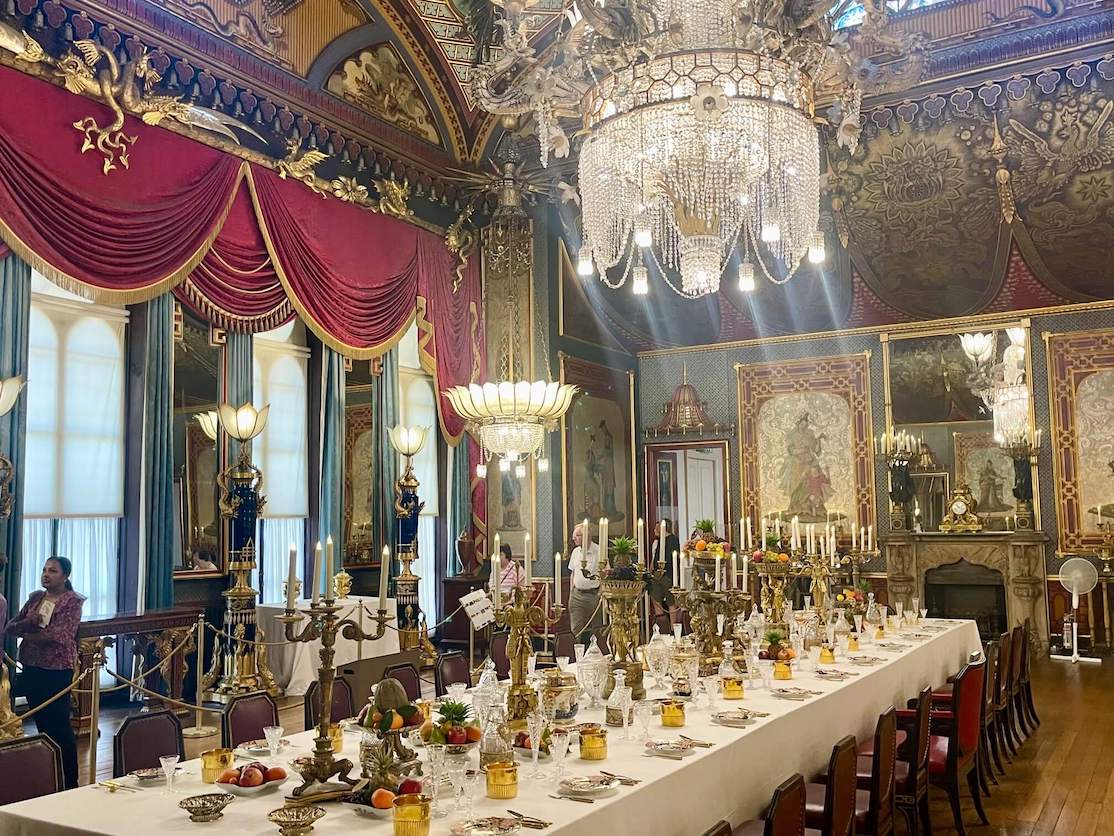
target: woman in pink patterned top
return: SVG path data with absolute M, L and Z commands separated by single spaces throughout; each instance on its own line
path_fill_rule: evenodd
M 21 637 L 19 659 L 23 668 L 20 683 L 31 709 L 35 708 L 69 686 L 73 678 L 77 656 L 77 631 L 85 598 L 73 590 L 69 578 L 72 568 L 71 562 L 65 557 L 51 557 L 45 562 L 41 578 L 43 590 L 32 593 L 20 612 L 6 627 L 7 634 Z M 69 789 L 77 786 L 78 769 L 75 737 L 70 723 L 71 699 L 64 697 L 56 700 L 34 715 L 38 731 L 54 740 L 61 749 L 65 787 Z

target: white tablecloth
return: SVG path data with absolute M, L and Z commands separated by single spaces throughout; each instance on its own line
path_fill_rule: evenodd
M 278 684 L 288 696 L 303 696 L 311 683 L 316 680 L 320 661 L 320 641 L 287 643 L 268 648 L 268 661 Z M 358 660 L 398 653 L 400 649 L 398 633 L 391 621 L 381 639 L 374 641 L 353 641 L 338 633 L 336 638 L 334 664 L 338 667 Z M 374 616 L 378 609 L 378 597 L 350 596 L 337 603 L 344 607 L 339 614 L 342 618 L 350 618 L 369 632 L 375 628 Z M 276 605 L 257 605 L 257 622 L 262 626 L 269 642 L 280 641 L 284 633 L 284 625 L 276 619 L 284 613 L 284 607 Z M 396 610 L 396 599 L 387 599 L 386 611 L 393 616 Z M 309 601 L 298 601 L 297 609 L 304 611 L 309 609 Z
M 802 703 L 775 699 L 765 690 L 748 690 L 742 705 L 771 714 L 750 727 L 737 730 L 711 725 L 707 711 L 690 711 L 684 734 L 717 743 L 679 762 L 643 756 L 640 742 L 620 740 L 620 731 L 611 729 L 608 761 L 582 762 L 572 752 L 566 762 L 569 774 L 591 774 L 600 769 L 644 779 L 642 784 L 590 805 L 548 798 L 554 784 L 526 780 L 521 769 L 519 797 L 512 801 L 491 801 L 478 792 L 477 814 L 498 814 L 510 808 L 555 822 L 545 835 L 628 834 L 674 836 L 698 834 L 722 817 L 736 825 L 759 814 L 776 785 L 796 771 L 810 778 L 825 766 L 833 743 L 847 733 L 865 739 L 872 734 L 878 714 L 891 704 L 900 706 L 927 684 L 939 684 L 961 667 L 971 652 L 981 647 L 974 622 L 965 622 L 896 654 L 865 645 L 862 652 L 883 657 L 888 661 L 870 669 L 836 663 L 836 667 L 862 673 L 841 683 L 821 681 L 806 673 L 799 673 L 790 684 L 825 692 Z M 82 788 L 0 808 L 0 832 L 7 836 L 68 836 L 72 834 L 196 834 L 201 832 L 161 789 L 110 794 L 98 787 Z M 267 812 L 282 805 L 282 796 L 276 792 L 259 797 L 239 798 L 229 805 L 214 832 L 273 836 L 278 830 L 266 820 Z M 323 836 L 354 831 L 390 836 L 391 821 L 364 819 L 334 803 L 314 829 Z M 214 790 L 199 781 L 200 761 L 190 761 L 175 785 L 190 794 Z M 456 815 L 434 820 L 432 836 L 446 836 Z M 345 735 L 345 756 L 356 759 L 357 736 Z M 309 750 L 311 733 L 292 736 L 296 748 Z M 675 737 L 675 729 L 661 729 L 655 721 L 652 731 L 659 737 Z M 577 720 L 603 719 L 592 712 L 581 711 Z M 718 701 L 718 708 L 740 705 Z

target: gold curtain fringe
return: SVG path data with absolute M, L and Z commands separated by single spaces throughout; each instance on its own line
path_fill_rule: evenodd
M 125 290 L 113 290 L 98 287 L 71 276 L 47 261 L 19 237 L 4 220 L 0 217 L 0 238 L 11 248 L 13 252 L 50 281 L 65 290 L 97 303 L 115 305 L 128 305 L 149 301 L 176 287 L 195 269 L 199 266 L 223 228 L 241 182 L 248 170 L 248 163 L 241 162 L 223 207 L 215 220 L 214 227 L 196 251 L 181 265 L 168 275 L 142 287 Z

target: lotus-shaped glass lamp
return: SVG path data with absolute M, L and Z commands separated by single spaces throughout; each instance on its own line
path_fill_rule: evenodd
M 7 414 L 13 407 L 24 384 L 24 380 L 21 375 L 18 375 L 0 380 L 0 416 Z
M 249 401 L 238 407 L 234 407 L 229 404 L 221 404 L 218 413 L 220 422 L 226 433 L 235 440 L 242 442 L 248 441 L 259 435 L 265 427 L 269 411 L 269 404 L 257 411 Z
M 215 442 L 217 438 L 218 426 L 218 413 L 214 410 L 197 413 L 196 418 L 198 424 L 206 437 Z
M 977 333 L 964 334 L 960 336 L 961 345 L 965 353 L 971 361 L 977 364 L 984 364 L 990 361 L 994 348 L 993 333 Z
M 392 446 L 401 454 L 407 457 L 416 456 L 424 447 L 428 431 L 428 427 L 406 427 L 399 424 L 389 430 L 389 436 Z

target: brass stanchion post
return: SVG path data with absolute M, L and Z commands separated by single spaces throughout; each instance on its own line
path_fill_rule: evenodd
M 97 756 L 99 732 L 99 711 L 100 689 L 99 675 L 101 666 L 105 660 L 103 643 L 99 642 L 92 659 L 91 680 L 91 699 L 89 743 L 89 775 L 90 783 L 97 784 Z M 70 699 L 69 695 L 64 699 Z
M 196 628 L 197 632 L 196 645 L 197 651 L 195 675 L 196 679 L 196 694 L 195 725 L 182 731 L 183 737 L 193 739 L 211 736 L 217 734 L 218 728 L 202 725 L 202 709 L 204 690 L 204 648 L 205 622 L 204 611 L 199 613 Z

